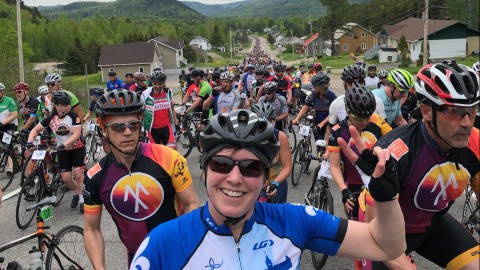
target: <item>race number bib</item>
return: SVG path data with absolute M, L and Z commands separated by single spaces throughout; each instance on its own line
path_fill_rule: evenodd
M 88 124 L 87 129 L 89 132 L 94 132 L 96 127 L 97 126 L 93 123 L 89 123 L 91 124 Z
M 322 178 L 320 177 L 325 177 L 330 179 L 334 179 L 333 178 L 330 171 L 330 165 L 328 160 L 323 160 L 321 164 L 321 167 L 318 174 L 317 179 Z
M 36 136 L 33 142 L 33 145 L 40 145 L 41 143 L 41 137 L 40 136 Z
M 34 160 L 43 160 L 45 157 L 47 150 L 35 150 L 32 155 L 31 159 Z
M 310 126 L 304 125 L 300 125 L 299 134 L 303 136 L 308 136 L 310 132 Z
M 2 142 L 6 144 L 10 144 L 11 143 L 12 137 L 11 135 L 5 132 L 3 135 Z

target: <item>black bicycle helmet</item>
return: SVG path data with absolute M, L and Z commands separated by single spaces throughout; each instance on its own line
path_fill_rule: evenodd
M 213 72 L 212 75 L 212 80 L 216 80 L 220 79 L 221 73 L 219 70 L 217 70 Z
M 115 76 L 118 74 L 114 71 L 109 71 L 108 74 L 108 76 Z
M 425 103 L 436 106 L 472 106 L 480 103 L 480 86 L 478 74 L 472 69 L 461 64 L 457 64 L 455 60 L 445 61 L 438 64 L 430 64 L 423 67 L 417 74 L 417 80 L 415 84 L 415 89 L 419 100 Z
M 371 65 L 369 66 L 368 67 L 368 71 L 375 70 L 376 72 L 377 68 L 376 65 Z
M 163 72 L 159 71 L 154 71 L 151 75 L 151 81 L 154 82 L 162 82 L 166 81 L 167 77 Z
M 330 81 L 330 80 L 329 76 L 325 73 L 319 73 L 312 78 L 311 83 L 313 87 L 317 87 L 321 85 L 328 85 Z
M 277 88 L 278 88 L 278 84 L 275 82 L 271 81 L 264 83 L 263 90 L 261 91 L 268 92 L 276 92 Z
M 133 79 L 134 75 L 132 72 L 127 72 L 125 75 L 126 79 L 128 77 L 132 77 Z
M 255 70 L 255 74 L 258 75 L 264 75 L 264 70 L 262 68 L 258 68 Z
M 374 112 L 376 108 L 376 103 L 375 96 L 363 85 L 359 84 L 355 82 L 350 90 L 345 92 L 345 102 L 347 110 L 360 117 L 365 118 L 369 118 Z
M 352 65 L 345 67 L 342 73 L 341 78 L 344 81 L 356 81 L 360 80 L 365 79 L 366 75 L 364 70 L 365 69 L 356 64 L 355 64 L 353 65 Z
M 280 64 L 279 65 L 275 65 L 274 68 L 275 71 L 285 71 L 285 66 Z
M 256 104 L 253 104 L 250 109 L 252 112 L 256 113 L 259 118 L 264 118 L 270 121 L 275 120 L 276 118 L 276 113 L 274 107 L 269 103 L 264 102 L 260 102 Z
M 59 90 L 52 94 L 52 102 L 57 105 L 62 104 L 70 104 L 71 102 L 71 98 L 66 92 Z
M 95 108 L 95 112 L 98 116 L 102 118 L 108 115 L 122 115 L 136 113 L 142 114 L 144 110 L 144 103 L 141 98 L 139 94 L 135 92 L 122 89 L 106 93 L 98 99 Z
M 89 93 L 90 96 L 94 96 L 98 98 L 99 97 L 103 95 L 105 91 L 102 87 L 98 86 L 93 86 L 95 87 L 90 88 Z
M 195 69 L 191 72 L 191 76 L 194 77 L 195 77 L 199 76 L 204 77 L 205 75 L 204 71 L 201 69 Z
M 263 118 L 259 118 L 256 114 L 251 111 L 243 109 L 239 109 L 231 112 L 218 114 L 212 117 L 209 124 L 206 128 L 200 135 L 199 141 L 203 151 L 204 151 L 203 164 L 207 161 L 209 157 L 215 154 L 219 151 L 230 146 L 246 149 L 255 154 L 264 164 L 265 168 L 269 168 L 271 163 L 277 154 L 279 149 L 279 144 L 275 136 L 273 124 Z

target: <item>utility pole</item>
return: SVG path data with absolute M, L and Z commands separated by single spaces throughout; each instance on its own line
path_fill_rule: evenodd
M 231 56 L 231 60 L 233 60 L 233 56 L 232 45 L 232 41 L 231 26 L 230 28 L 229 35 L 230 43 L 229 41 L 230 45 L 230 50 Z
M 425 4 L 424 21 L 424 34 L 423 53 L 423 66 L 424 66 L 428 64 L 428 12 L 429 0 L 425 0 Z
M 17 0 L 16 2 L 17 22 L 17 26 L 18 46 L 19 66 L 19 70 L 20 82 L 24 82 L 25 81 L 24 72 L 23 53 L 23 43 L 22 38 L 21 19 L 20 4 L 20 0 Z

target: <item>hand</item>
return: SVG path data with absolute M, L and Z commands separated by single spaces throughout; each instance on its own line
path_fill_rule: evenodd
M 325 123 L 321 122 L 322 123 L 317 124 L 317 128 L 320 129 L 322 129 L 324 127 Z
M 299 122 L 298 121 L 297 119 L 293 119 L 291 122 L 291 125 L 295 125 Z
M 275 196 L 277 192 L 278 187 L 275 184 L 271 183 L 268 186 L 267 184 L 266 191 L 267 197 L 269 197 L 270 198 Z
M 328 159 L 329 157 L 329 152 L 327 149 L 324 154 L 322 156 L 323 159 Z
M 349 129 L 356 146 L 361 155 L 359 156 L 352 150 L 342 138 L 338 138 L 338 142 L 344 154 L 357 168 L 361 176 L 371 195 L 376 201 L 381 202 L 395 200 L 400 188 L 396 165 L 391 158 L 389 149 L 383 149 L 377 146 L 373 150 L 373 152 L 367 149 L 358 132 L 355 127 L 350 126 Z M 371 179 L 366 179 L 365 176 L 371 176 Z
M 346 209 L 350 212 L 352 211 L 355 205 L 356 199 L 354 194 L 347 188 L 346 188 L 341 191 L 342 195 L 342 201 L 344 204 Z

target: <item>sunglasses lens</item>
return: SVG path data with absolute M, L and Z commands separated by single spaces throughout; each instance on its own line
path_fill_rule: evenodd
M 132 132 L 136 131 L 140 129 L 142 124 L 141 123 L 140 121 L 134 121 L 136 122 L 122 123 L 113 123 L 108 125 L 110 128 L 111 126 L 112 131 L 117 132 L 123 132 L 128 127 Z
M 238 164 L 241 174 L 246 177 L 257 177 L 261 176 L 264 171 L 263 165 L 262 165 L 261 161 L 257 160 L 250 160 L 248 159 L 240 161 L 235 161 L 227 157 L 221 156 L 214 156 L 209 159 L 208 164 L 209 168 L 213 171 L 217 173 L 226 174 L 230 172 L 233 168 L 235 164 Z
M 270 95 L 274 92 L 268 91 L 264 94 Z

